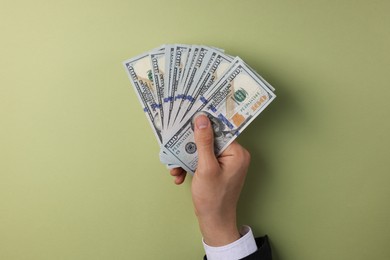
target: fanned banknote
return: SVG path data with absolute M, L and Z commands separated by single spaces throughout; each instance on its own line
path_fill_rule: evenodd
M 239 58 L 224 53 L 223 49 L 199 45 L 173 44 L 167 44 L 123 62 L 132 85 L 161 148 L 159 153 L 160 161 L 170 168 L 180 167 L 192 174 L 196 171 L 198 159 L 196 145 L 194 139 L 194 117 L 200 113 L 207 115 L 211 122 L 214 132 L 214 149 L 217 156 L 221 154 L 227 147 L 275 98 L 274 88 L 252 68 Z

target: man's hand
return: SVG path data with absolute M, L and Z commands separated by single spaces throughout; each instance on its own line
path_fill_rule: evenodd
M 245 180 L 246 173 L 250 162 L 250 154 L 241 146 L 237 142 L 233 142 L 217 159 L 214 153 L 214 140 L 212 126 L 207 116 L 200 114 L 195 120 L 195 141 L 197 146 L 198 156 L 198 167 L 193 177 L 192 184 L 192 196 L 196 214 L 205 243 L 211 246 L 220 246 L 228 244 L 240 238 L 236 221 L 236 211 L 238 199 Z M 170 171 L 171 175 L 175 177 L 175 183 L 179 184 L 183 183 L 185 176 L 185 172 L 181 169 L 177 168 Z

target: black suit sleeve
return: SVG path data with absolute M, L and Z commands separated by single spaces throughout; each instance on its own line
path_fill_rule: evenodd
M 272 255 L 271 248 L 269 244 L 268 237 L 266 236 L 262 237 L 260 237 L 255 239 L 258 249 L 257 251 L 250 255 L 244 258 L 241 259 L 243 260 L 272 260 Z M 207 260 L 207 258 L 208 257 L 204 256 L 204 260 Z

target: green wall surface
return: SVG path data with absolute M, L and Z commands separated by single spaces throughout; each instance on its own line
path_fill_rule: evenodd
M 216 46 L 244 59 L 276 88 L 277 99 L 239 136 L 239 142 L 252 153 L 252 162 L 239 206 L 239 224 L 250 224 L 256 235 L 269 234 L 276 260 L 340 260 L 390 259 L 390 118 L 390 1 L 257 1 L 253 0 L 231 1 L 153 1 L 147 0 L 75 1 L 14 0 L 1 2 L 0 19 L 0 259 L 8 260 L 177 259 L 201 259 L 204 254 L 196 219 L 193 212 L 190 190 L 191 177 L 181 186 L 176 186 L 158 157 L 159 148 L 122 65 L 122 61 L 165 43 L 202 44 Z

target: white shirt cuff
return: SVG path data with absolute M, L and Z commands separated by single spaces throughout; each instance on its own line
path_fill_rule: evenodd
M 206 244 L 202 238 L 203 244 L 206 254 L 208 260 L 237 260 L 245 257 L 257 251 L 257 247 L 251 228 L 248 226 L 243 226 L 240 230 L 241 238 L 227 245 L 219 247 L 213 247 Z

